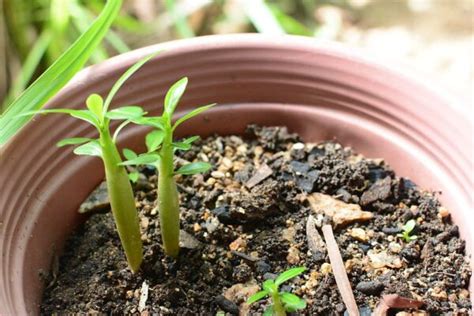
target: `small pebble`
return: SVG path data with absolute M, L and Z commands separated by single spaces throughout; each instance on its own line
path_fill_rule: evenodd
M 296 247 L 292 246 L 291 246 L 288 251 L 288 254 L 286 258 L 288 263 L 292 264 L 294 265 L 299 263 L 300 261 L 300 252 Z
M 149 219 L 146 217 L 142 217 L 140 223 L 141 223 L 141 227 L 145 230 L 148 228 L 149 224 Z
M 263 275 L 264 280 L 272 280 L 276 279 L 277 275 L 273 273 L 268 272 Z
M 218 171 L 213 171 L 212 173 L 211 171 L 211 176 L 214 178 L 218 179 L 226 177 L 224 176 L 226 175 L 222 172 Z
M 354 228 L 349 231 L 350 236 L 357 240 L 364 242 L 367 242 L 369 239 L 367 234 L 365 230 L 361 228 Z
M 355 289 L 367 295 L 377 295 L 384 290 L 384 286 L 380 281 L 374 280 L 376 281 L 363 281 L 358 283 Z
M 401 249 L 402 251 L 402 246 L 399 244 L 395 242 L 391 242 L 388 247 L 388 248 L 392 253 L 396 253 L 396 254 L 400 253 Z
M 232 275 L 234 280 L 238 282 L 243 283 L 249 280 L 252 275 L 252 271 L 250 267 L 246 264 L 244 263 L 235 267 Z
M 448 296 L 445 290 L 442 290 L 442 289 L 438 287 L 434 287 L 429 295 L 437 299 L 446 300 L 448 299 Z
M 246 250 L 246 246 L 247 246 L 246 240 L 241 237 L 238 237 L 237 239 L 232 242 L 229 246 L 230 250 L 236 251 L 240 251 L 242 252 Z
M 227 299 L 222 295 L 220 295 L 216 297 L 215 301 L 220 308 L 226 312 L 230 313 L 233 315 L 238 315 L 239 313 L 239 309 L 237 305 L 233 302 Z
M 255 266 L 256 266 L 256 269 L 257 273 L 262 274 L 264 274 L 271 271 L 271 266 L 269 264 L 264 261 L 261 260 L 257 262 Z
M 450 214 L 449 210 L 445 207 L 442 206 L 438 208 L 438 216 L 443 219 L 447 218 Z
M 323 263 L 321 266 L 320 271 L 323 275 L 327 275 L 332 272 L 332 268 L 330 264 L 328 263 Z

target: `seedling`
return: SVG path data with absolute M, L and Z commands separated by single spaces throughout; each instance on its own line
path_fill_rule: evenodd
M 110 103 L 117 92 L 127 79 L 131 76 L 154 55 L 152 55 L 139 61 L 125 72 L 112 87 L 105 101 L 97 94 L 90 95 L 86 100 L 87 110 L 59 109 L 52 109 L 29 112 L 22 115 L 41 114 L 67 114 L 73 117 L 87 122 L 97 128 L 99 139 L 94 139 L 79 137 L 62 139 L 57 145 L 61 147 L 67 145 L 80 145 L 72 151 L 77 155 L 96 156 L 102 159 L 105 170 L 107 186 L 112 212 L 120 239 L 130 268 L 133 272 L 137 272 L 142 262 L 142 245 L 138 217 L 133 192 L 127 171 L 122 164 L 122 160 L 116 145 L 117 136 L 123 128 L 130 123 L 140 120 L 146 114 L 140 106 L 124 106 L 109 111 Z M 124 121 L 115 131 L 112 136 L 109 125 L 112 120 L 120 120 Z
M 282 273 L 274 280 L 266 280 L 263 284 L 263 290 L 256 293 L 247 299 L 247 304 L 251 304 L 260 300 L 270 295 L 272 301 L 272 305 L 268 306 L 263 315 L 264 316 L 286 316 L 286 312 L 294 312 L 306 308 L 306 301 L 294 294 L 287 292 L 280 292 L 279 287 L 281 284 L 303 273 L 307 269 L 304 267 L 297 267 L 288 270 Z
M 404 241 L 408 243 L 409 242 L 417 239 L 417 236 L 415 235 L 410 235 L 415 227 L 416 225 L 416 221 L 413 219 L 411 219 L 402 226 L 402 233 L 397 234 L 397 236 L 402 238 Z
M 158 203 L 161 233 L 162 237 L 164 250 L 167 255 L 176 258 L 179 252 L 179 231 L 180 227 L 179 218 L 179 200 L 178 193 L 174 177 L 176 174 L 191 175 L 204 172 L 211 168 L 211 164 L 204 162 L 195 162 L 187 164 L 175 171 L 174 162 L 174 153 L 178 150 L 189 150 L 193 142 L 200 138 L 197 136 L 190 137 L 179 142 L 173 142 L 173 133 L 180 124 L 214 106 L 214 104 L 199 107 L 186 114 L 180 118 L 173 124 L 172 119 L 173 114 L 186 88 L 188 79 L 184 78 L 173 84 L 165 96 L 163 112 L 161 116 L 153 117 L 145 117 L 134 123 L 155 127 L 146 137 L 147 153 L 138 155 L 129 150 L 124 150 L 124 155 L 128 160 L 122 163 L 122 165 L 139 165 L 146 164 L 156 166 L 158 171 Z

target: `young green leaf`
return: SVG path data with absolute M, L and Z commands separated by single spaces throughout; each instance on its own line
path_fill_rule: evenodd
M 186 88 L 188 82 L 188 78 L 184 77 L 172 85 L 170 89 L 168 91 L 165 97 L 164 104 L 164 108 L 169 117 L 172 117 L 173 114 L 177 105 L 183 94 Z
M 137 172 L 132 172 L 128 174 L 128 176 L 131 182 L 135 183 L 137 182 L 139 177 L 139 173 Z
M 181 150 L 186 151 L 190 149 L 191 149 L 191 147 L 192 143 L 200 138 L 199 136 L 193 136 L 183 140 L 180 142 L 175 142 L 172 144 L 175 150 Z
M 135 152 L 130 149 L 126 148 L 124 149 L 123 150 L 123 155 L 127 160 L 131 160 L 137 158 L 138 156 Z
M 412 220 L 407 221 L 405 225 L 403 226 L 402 227 L 403 231 L 408 232 L 406 233 L 411 233 L 415 227 L 416 225 L 416 221 L 414 219 L 410 219 Z
M 291 279 L 297 276 L 305 271 L 307 269 L 304 267 L 297 267 L 288 270 L 282 273 L 276 278 L 275 283 L 278 286 L 290 279 Z
M 71 115 L 71 116 L 85 121 L 89 123 L 97 128 L 100 128 L 100 122 L 99 122 L 97 117 L 91 112 L 87 110 L 77 110 L 69 114 Z
M 112 120 L 130 120 L 132 121 L 141 117 L 145 114 L 146 114 L 142 108 L 138 106 L 123 106 L 125 107 L 120 107 L 112 110 L 106 113 L 106 117 Z
M 183 143 L 190 144 L 190 145 L 194 142 L 200 139 L 200 136 L 193 136 L 188 138 L 187 138 L 182 141 Z
M 186 114 L 177 120 L 173 126 L 173 130 L 177 128 L 180 124 L 189 119 L 200 114 L 201 113 L 216 105 L 217 104 L 210 104 L 208 105 L 199 107 Z
M 154 127 L 161 130 L 164 130 L 164 119 L 161 117 L 140 117 L 132 120 L 132 122 L 138 125 L 142 125 Z
M 76 148 L 75 148 L 73 152 L 77 155 L 96 156 L 101 157 L 102 155 L 102 150 L 100 145 L 98 141 L 94 140 L 80 146 Z
M 251 304 L 255 302 L 260 300 L 268 295 L 268 292 L 264 290 L 262 290 L 258 292 L 249 297 L 247 301 L 247 304 Z
M 262 286 L 264 290 L 271 294 L 275 293 L 277 290 L 277 286 L 273 280 L 269 279 L 264 282 Z
M 32 114 L 25 116 L 19 116 L 19 114 L 29 111 L 39 109 L 58 91 L 73 77 L 75 73 L 81 69 L 107 32 L 114 19 L 118 15 L 122 2 L 121 0 L 108 0 L 100 15 L 82 35 L 57 59 L 51 67 L 50 67 L 14 101 L 0 117 L 0 146 L 4 144 L 26 124 L 31 118 Z
M 181 150 L 186 151 L 190 149 L 192 145 L 184 142 L 175 142 L 172 144 L 175 150 Z
M 155 164 L 160 158 L 161 157 L 157 154 L 153 154 L 145 153 L 147 154 L 142 154 L 137 157 L 133 159 L 122 162 L 120 165 L 140 165 Z
M 211 168 L 211 164 L 204 162 L 193 162 L 195 163 L 190 163 L 183 166 L 179 168 L 176 172 L 176 174 L 188 175 L 192 175 L 205 172 Z
M 129 68 L 127 70 L 115 83 L 111 89 L 104 103 L 103 111 L 104 115 L 107 113 L 108 109 L 113 98 L 118 91 L 128 78 L 129 78 L 136 72 L 148 61 L 152 58 L 156 56 L 161 51 L 154 53 L 144 58 Z
M 92 94 L 87 98 L 86 103 L 87 107 L 90 111 L 91 112 L 96 115 L 100 122 L 101 121 L 103 120 L 102 110 L 103 108 L 103 100 L 101 96 L 97 94 Z
M 146 146 L 148 150 L 148 152 L 153 152 L 157 150 L 162 143 L 165 135 L 163 131 L 161 130 L 153 130 L 153 131 L 147 134 L 146 137 Z
M 92 139 L 88 138 L 77 137 L 75 138 L 66 138 L 58 142 L 57 145 L 58 147 L 62 147 L 68 145 L 77 145 L 82 144 L 86 142 L 92 141 Z
M 29 116 L 35 114 L 67 114 L 71 116 L 85 121 L 89 123 L 97 128 L 99 127 L 99 123 L 97 117 L 89 111 L 87 110 L 62 109 L 47 109 L 49 110 L 45 110 L 31 111 L 20 114 L 19 116 Z
M 284 304 L 286 309 L 290 311 L 295 311 L 297 310 L 306 308 L 306 301 L 294 294 L 286 292 L 282 292 L 281 294 L 280 292 L 280 298 L 281 300 Z

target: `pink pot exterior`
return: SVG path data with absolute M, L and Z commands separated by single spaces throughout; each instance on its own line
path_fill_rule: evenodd
M 197 133 L 201 135 L 242 133 L 248 123 L 267 125 L 285 125 L 302 135 L 306 141 L 317 141 L 335 138 L 369 157 L 383 157 L 400 175 L 412 179 L 423 188 L 442 191 L 441 200 L 451 211 L 471 254 L 474 238 L 473 191 L 472 123 L 467 115 L 456 109 L 456 102 L 404 73 L 376 63 L 339 45 L 319 43 L 312 39 L 297 37 L 270 37 L 259 35 L 244 34 L 240 35 L 212 36 L 172 42 L 144 48 L 111 59 L 101 64 L 85 69 L 50 103 L 49 107 L 83 108 L 86 95 L 94 92 L 105 95 L 119 75 L 137 60 L 160 49 L 165 50 L 130 79 L 115 99 L 115 105 L 139 104 L 153 114 L 159 114 L 166 87 L 181 77 L 189 76 L 190 85 L 179 109 L 181 113 L 195 106 L 215 102 L 219 105 L 202 117 L 183 124 L 181 135 Z M 54 143 L 66 136 L 95 136 L 93 129 L 79 121 L 60 116 L 51 115 L 36 118 L 0 151 L 0 315 L 38 314 L 42 288 L 40 272 L 49 270 L 54 252 L 60 251 L 66 237 L 82 219 L 77 212 L 78 206 L 103 177 L 100 159 L 73 156 L 69 149 L 57 148 Z M 143 128 L 132 128 L 123 133 L 120 143 L 135 149 L 143 148 Z

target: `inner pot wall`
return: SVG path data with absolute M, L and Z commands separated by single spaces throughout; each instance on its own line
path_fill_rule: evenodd
M 275 38 L 258 35 L 229 35 L 203 37 L 151 46 L 122 55 L 82 71 L 48 106 L 53 107 L 82 108 L 87 95 L 94 92 L 104 96 L 118 77 L 137 60 L 159 49 L 166 49 L 158 57 L 150 61 L 126 83 L 115 99 L 115 105 L 140 104 L 153 114 L 159 114 L 164 94 L 171 83 L 183 76 L 189 76 L 190 84 L 179 108 L 180 113 L 198 105 L 217 102 L 218 106 L 202 116 L 183 124 L 180 134 L 223 134 L 242 133 L 248 123 L 267 125 L 284 125 L 301 134 L 306 141 L 317 141 L 335 138 L 369 157 L 382 157 L 402 176 L 410 178 L 422 187 L 442 191 L 441 200 L 450 209 L 471 254 L 474 232 L 471 216 L 473 201 L 470 195 L 473 191 L 471 123 L 466 116 L 454 110 L 452 101 L 404 74 L 369 60 L 339 45 L 317 44 L 308 38 L 290 37 Z M 69 149 L 57 148 L 54 143 L 67 136 L 94 136 L 96 132 L 80 121 L 61 116 L 51 115 L 36 118 L 0 151 L 0 253 L 0 315 L 38 314 L 42 288 L 40 271 L 48 271 L 54 254 L 62 248 L 64 240 L 82 219 L 77 212 L 78 206 L 104 177 L 100 159 L 73 156 Z M 132 128 L 122 134 L 121 143 L 135 149 L 143 148 L 144 128 Z

